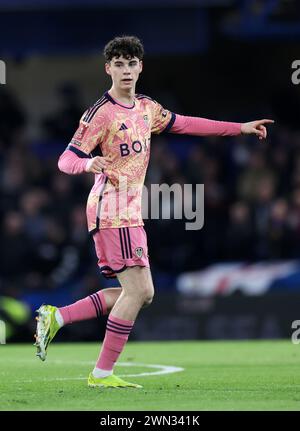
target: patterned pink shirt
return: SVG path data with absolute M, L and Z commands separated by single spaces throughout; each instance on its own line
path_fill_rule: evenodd
M 82 158 L 95 156 L 94 151 L 98 149 L 98 154 L 109 157 L 112 163 L 100 174 L 95 174 L 95 181 L 88 198 L 87 205 L 87 211 L 88 231 L 93 232 L 99 229 L 108 228 L 130 227 L 143 225 L 141 206 L 142 202 L 142 191 L 150 154 L 150 141 L 152 132 L 158 134 L 171 128 L 175 120 L 175 114 L 163 108 L 159 103 L 144 95 L 136 95 L 133 106 L 126 106 L 115 101 L 107 91 L 103 97 L 85 112 L 81 118 L 79 126 L 67 148 Z

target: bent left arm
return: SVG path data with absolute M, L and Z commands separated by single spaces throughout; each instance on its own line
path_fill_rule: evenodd
M 219 121 L 198 117 L 194 117 L 184 116 L 176 114 L 176 118 L 174 123 L 170 129 L 170 133 L 185 134 L 199 136 L 236 136 L 242 134 L 256 134 L 261 139 L 266 138 L 267 134 L 266 128 L 263 124 L 272 123 L 275 121 L 265 119 L 246 123 L 242 123 Z

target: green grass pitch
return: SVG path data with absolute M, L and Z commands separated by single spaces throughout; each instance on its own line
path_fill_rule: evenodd
M 300 410 L 300 345 L 295 345 L 288 341 L 279 341 L 225 341 L 129 342 L 119 360 L 115 373 L 124 377 L 129 374 L 136 374 L 135 378 L 128 376 L 127 380 L 142 384 L 144 389 L 104 389 L 87 387 L 87 377 L 98 355 L 99 347 L 97 343 L 53 343 L 49 346 L 47 361 L 41 362 L 35 355 L 34 345 L 12 345 L 8 344 L 0 346 L 0 410 L 75 410 L 122 411 L 197 410 Z M 150 367 L 150 365 L 157 365 L 183 368 L 183 371 L 166 374 L 150 374 L 164 369 Z M 139 375 L 143 373 L 150 375 Z

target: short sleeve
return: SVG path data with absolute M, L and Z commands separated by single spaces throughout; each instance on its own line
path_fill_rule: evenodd
M 70 142 L 70 144 L 84 153 L 89 154 L 100 144 L 103 138 L 105 131 L 105 119 L 103 113 L 100 112 L 95 114 L 90 121 L 85 121 L 88 117 L 88 111 L 83 114 L 80 120 L 78 128 Z
M 153 100 L 151 104 L 152 106 L 152 120 L 151 133 L 158 134 L 162 133 L 161 132 L 170 130 L 175 121 L 176 115 L 170 111 L 165 109 L 157 102 Z

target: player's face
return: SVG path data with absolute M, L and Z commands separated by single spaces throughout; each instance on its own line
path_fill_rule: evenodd
M 134 89 L 139 76 L 142 70 L 142 62 L 136 57 L 130 58 L 132 59 L 127 59 L 122 56 L 118 57 L 114 57 L 110 63 L 105 63 L 106 72 L 111 76 L 114 86 L 122 90 L 127 89 L 127 90 Z

